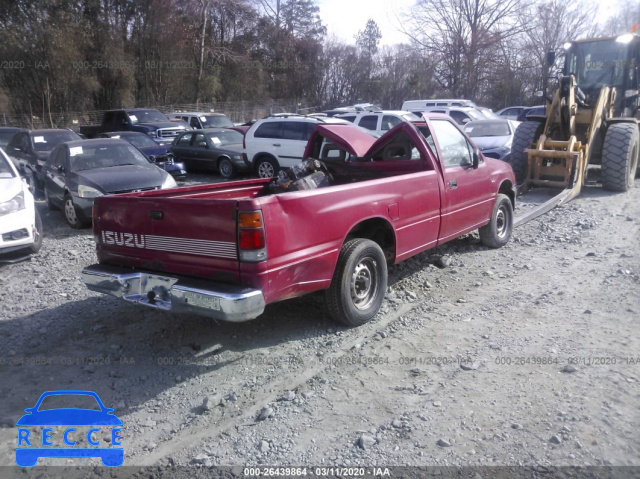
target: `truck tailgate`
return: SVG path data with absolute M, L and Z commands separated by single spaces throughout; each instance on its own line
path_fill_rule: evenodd
M 232 198 L 198 198 L 167 196 L 125 196 L 118 195 L 95 198 L 94 230 L 98 257 L 101 264 L 144 269 L 202 278 L 233 284 L 239 282 L 239 265 L 237 247 L 236 217 L 237 200 Z

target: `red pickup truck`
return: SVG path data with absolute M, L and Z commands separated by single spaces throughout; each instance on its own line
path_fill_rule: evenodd
M 402 123 L 377 140 L 353 125 L 316 125 L 305 154 L 317 171 L 298 179 L 260 179 L 97 197 L 93 209 L 93 225 L 99 263 L 83 269 L 83 279 L 90 290 L 120 297 L 132 303 L 178 312 L 189 312 L 223 320 L 238 322 L 252 319 L 263 313 L 265 305 L 319 290 L 326 290 L 327 310 L 333 318 L 348 325 L 361 325 L 373 318 L 382 304 L 387 286 L 387 267 L 478 228 L 483 245 L 500 248 L 510 240 L 515 200 L 515 177 L 509 164 L 484 157 L 448 116 L 433 114 L 421 123 Z

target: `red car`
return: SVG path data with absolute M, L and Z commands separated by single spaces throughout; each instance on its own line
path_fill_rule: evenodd
M 196 313 L 228 321 L 245 321 L 261 315 L 266 304 L 325 289 L 328 312 L 334 319 L 349 325 L 361 325 L 377 315 L 387 287 L 387 267 L 478 228 L 484 245 L 500 248 L 509 241 L 513 224 L 513 209 L 515 202 L 515 178 L 508 163 L 483 157 L 450 117 L 433 114 L 421 123 L 401 123 L 377 140 L 351 124 L 318 124 L 304 154 L 309 160 L 276 180 L 261 179 L 101 197 L 95 199 L 93 223 L 99 264 L 85 268 L 82 277 L 90 290 L 120 297 L 135 304 L 167 310 Z

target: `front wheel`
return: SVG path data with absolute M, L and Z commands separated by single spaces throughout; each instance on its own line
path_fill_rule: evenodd
M 640 152 L 640 141 L 638 127 L 635 123 L 614 123 L 609 126 L 603 143 L 601 173 L 603 189 L 622 192 L 626 191 L 633 186 L 638 166 L 638 159 Z
M 67 195 L 64 199 L 64 207 L 63 211 L 64 213 L 65 219 L 69 226 L 74 229 L 80 229 L 85 226 L 85 222 L 81 220 L 79 214 L 71 196 Z
M 509 242 L 512 233 L 513 225 L 513 209 L 511 201 L 508 196 L 502 194 L 498 194 L 496 200 L 490 222 L 479 229 L 480 237 L 481 241 L 485 246 L 493 248 L 499 248 L 505 245 Z
M 233 164 L 229 158 L 221 158 L 218 163 L 218 170 L 221 176 L 226 179 L 232 179 L 235 175 L 235 168 Z
M 279 170 L 279 166 L 275 160 L 271 158 L 267 157 L 262 157 L 257 160 L 256 167 L 256 171 L 259 178 L 272 178 L 276 176 Z
M 544 128 L 544 124 L 536 121 L 525 121 L 518 126 L 514 134 L 511 151 L 511 154 L 504 160 L 511 165 L 515 175 L 517 184 L 521 184 L 526 179 L 529 166 L 528 155 L 524 150 L 532 147 L 534 143 L 538 140 Z
M 358 326 L 364 324 L 370 320 L 378 313 L 383 301 L 387 285 L 387 268 L 384 253 L 378 244 L 368 239 L 355 239 L 346 243 L 342 248 L 331 284 L 326 293 L 326 301 L 329 313 L 334 320 L 349 326 Z
M 35 219 L 33 235 L 34 241 L 29 248 L 29 252 L 32 254 L 36 254 L 40 249 L 42 245 L 43 239 L 43 227 L 42 223 L 41 218 L 38 211 L 36 209 L 35 214 Z

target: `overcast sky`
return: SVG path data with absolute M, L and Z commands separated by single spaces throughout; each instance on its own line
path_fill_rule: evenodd
M 350 43 L 355 43 L 355 35 L 365 28 L 368 20 L 373 19 L 378 25 L 382 33 L 381 44 L 394 44 L 407 42 L 407 37 L 397 30 L 402 13 L 407 12 L 417 0 L 317 0 L 320 8 L 320 15 L 323 22 L 327 27 L 329 36 L 334 35 Z

